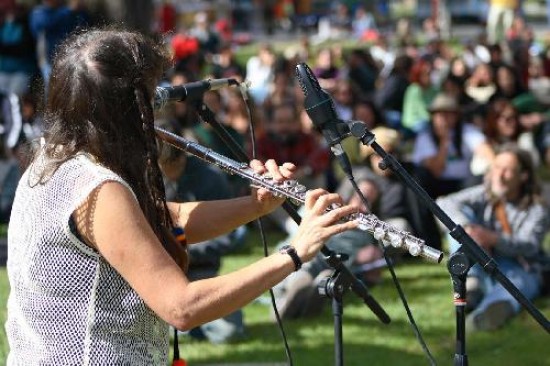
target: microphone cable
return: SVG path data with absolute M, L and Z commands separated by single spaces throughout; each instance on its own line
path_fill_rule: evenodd
M 251 151 L 254 160 L 256 157 L 256 133 L 250 105 L 250 99 L 248 95 L 248 89 L 250 85 L 250 81 L 240 82 L 235 82 L 230 85 L 235 85 L 240 89 L 249 122 L 250 129 Z M 248 160 L 248 156 L 246 152 L 230 135 L 225 127 L 220 123 L 216 123 L 214 130 L 222 139 L 223 143 L 228 147 L 238 160 L 242 160 L 238 157 L 244 157 Z M 275 297 L 272 287 L 269 291 L 273 308 L 275 313 L 279 329 L 283 339 L 285 351 L 289 365 L 293 366 L 293 362 L 292 355 L 277 307 L 276 306 Z M 176 328 L 174 332 L 173 355 L 173 359 L 172 366 L 178 366 L 185 361 L 180 359 L 178 333 Z M 269 253 L 265 231 L 261 218 L 256 219 L 260 236 L 263 246 L 264 257 L 269 256 Z M 197 113 L 199 108 L 202 108 L 201 112 L 203 112 L 210 116 L 215 117 L 208 107 L 202 100 L 199 105 L 194 105 L 195 113 Z M 207 122 L 200 112 L 197 116 Z M 161 107 L 160 103 L 157 107 Z
M 392 261 L 388 256 L 384 245 L 379 245 L 382 250 L 384 258 L 390 271 L 391 276 L 404 307 L 408 318 L 416 337 L 430 362 L 432 366 L 436 365 L 435 360 L 422 336 L 410 309 L 408 302 L 396 274 Z M 285 351 L 289 365 L 293 366 L 292 354 L 280 315 L 276 303 L 275 295 L 272 288 L 269 292 L 272 306 L 281 336 L 283 340 Z M 255 125 L 252 116 L 250 104 L 251 102 L 247 92 L 247 85 L 241 84 L 240 88 L 250 123 L 250 135 L 252 151 L 252 157 L 256 159 L 256 148 Z M 269 251 L 267 245 L 267 240 L 262 222 L 262 218 L 257 218 L 257 223 L 265 257 L 269 256 Z M 357 185 L 355 179 L 349 179 L 350 182 L 355 190 L 359 195 L 366 208 L 371 211 L 369 202 Z
M 299 63 L 295 68 L 296 78 L 304 95 L 304 106 L 313 124 L 319 132 L 321 132 L 331 149 L 333 155 L 336 159 L 365 206 L 370 211 L 369 205 L 367 199 L 358 186 L 353 175 L 352 167 L 348 157 L 342 146 L 341 141 L 351 134 L 341 128 L 345 122 L 340 119 L 336 111 L 332 97 L 329 93 L 322 89 L 316 76 L 306 63 Z M 382 251 L 393 280 L 395 284 L 417 338 L 421 344 L 432 364 L 436 364 L 424 341 L 408 306 L 407 301 L 395 273 L 393 264 L 386 254 L 386 247 L 385 243 L 374 235 Z
M 251 103 L 247 90 L 250 84 L 248 81 L 244 83 L 241 83 L 239 87 L 244 101 L 246 111 L 248 116 L 250 129 L 251 150 L 253 159 L 256 159 L 257 154 L 256 147 L 256 138 L 255 125 L 251 111 Z M 279 331 L 283 341 L 285 352 L 289 366 L 293 366 L 293 360 L 291 351 L 283 324 L 279 314 L 274 293 L 273 288 L 270 288 L 269 291 L 271 303 L 275 316 Z M 267 240 L 262 219 L 261 217 L 256 220 L 263 248 L 264 257 L 269 257 L 269 250 L 267 244 Z
M 401 286 L 398 278 L 395 272 L 395 268 L 391 259 L 387 253 L 386 246 L 377 239 L 378 246 L 382 251 L 385 260 L 398 294 L 404 307 L 410 324 L 416 337 L 428 359 L 430 362 L 431 366 L 435 366 L 436 364 L 435 360 L 426 343 L 417 325 L 409 306 L 404 292 Z M 350 178 L 349 180 L 353 187 L 368 211 L 372 212 L 369 206 L 368 200 L 358 186 L 355 180 Z

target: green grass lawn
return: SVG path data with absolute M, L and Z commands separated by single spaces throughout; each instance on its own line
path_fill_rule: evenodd
M 370 289 L 373 295 L 390 315 L 392 322 L 388 325 L 382 324 L 351 292 L 345 296 L 343 330 L 345 365 L 429 365 L 416 339 L 388 272 L 382 284 Z M 449 277 L 444 263 L 437 265 L 416 258 L 405 261 L 396 268 L 402 286 L 409 300 L 412 311 L 430 349 L 439 365 L 449 365 L 453 363 L 455 330 L 454 308 Z M 271 320 L 269 306 L 256 302 L 244 308 L 247 335 L 245 339 L 236 343 L 224 345 L 212 345 L 205 342 L 192 341 L 184 336 L 180 340 L 182 354 L 190 365 L 202 365 L 215 363 L 260 362 L 286 362 L 285 354 L 278 328 Z M 502 330 L 492 333 L 474 333 L 467 337 L 467 351 L 471 365 L 550 365 L 549 338 L 547 333 L 524 311 Z M 334 365 L 334 347 L 333 322 L 329 305 L 320 316 L 312 319 L 284 322 L 295 365 Z M 229 271 L 252 262 L 263 254 L 258 238 L 254 234 L 245 248 L 238 253 L 230 255 L 225 259 L 223 271 Z M 6 313 L 6 301 L 9 290 L 5 268 L 0 270 L 0 323 L 4 324 Z M 3 326 L 0 330 L 0 365 L 5 360 L 8 350 Z M 536 305 L 546 317 L 550 317 L 550 297 L 537 300 Z M 275 244 L 276 235 L 269 235 L 271 247 Z

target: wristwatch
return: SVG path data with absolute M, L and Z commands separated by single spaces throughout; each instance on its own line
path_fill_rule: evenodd
M 291 245 L 284 245 L 279 249 L 279 253 L 284 254 L 288 254 L 291 258 L 294 263 L 295 267 L 295 271 L 298 271 L 302 266 L 302 262 L 300 258 L 297 253 L 296 249 Z

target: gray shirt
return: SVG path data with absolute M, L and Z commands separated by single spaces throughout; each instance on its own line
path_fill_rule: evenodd
M 460 225 L 477 224 L 500 233 L 498 242 L 494 249 L 496 254 L 515 258 L 521 256 L 526 259 L 534 260 L 542 251 L 542 245 L 544 237 L 549 228 L 548 210 L 542 204 L 534 203 L 525 209 L 521 209 L 516 205 L 507 201 L 505 205 L 505 211 L 512 230 L 511 234 L 504 233 L 500 222 L 496 219 L 493 206 L 489 200 L 484 185 L 478 185 L 441 198 L 437 202 L 450 218 Z

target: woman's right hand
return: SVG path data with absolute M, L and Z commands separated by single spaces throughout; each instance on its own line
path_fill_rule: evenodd
M 336 234 L 345 231 L 357 228 L 358 224 L 357 221 L 340 222 L 340 219 L 358 211 L 356 207 L 348 205 L 339 207 L 327 212 L 327 208 L 333 204 L 342 205 L 342 199 L 338 194 L 330 193 L 322 189 L 318 189 L 307 192 L 305 202 L 305 213 L 297 232 L 292 241 L 293 245 L 296 249 L 297 253 L 303 262 L 311 260 L 319 251 L 327 239 Z

